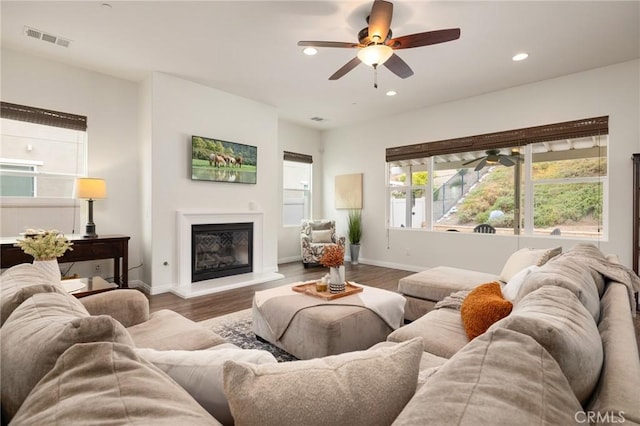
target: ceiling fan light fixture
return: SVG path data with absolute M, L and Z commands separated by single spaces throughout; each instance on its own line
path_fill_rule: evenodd
M 387 45 L 381 44 L 372 44 L 360 50 L 357 55 L 360 61 L 371 67 L 381 65 L 389 59 L 393 54 L 393 49 Z
M 306 47 L 303 51 L 304 54 L 310 56 L 316 55 L 318 52 L 316 48 L 312 47 Z

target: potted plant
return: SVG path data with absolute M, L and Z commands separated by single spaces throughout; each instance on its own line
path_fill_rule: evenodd
M 61 274 L 58 265 L 57 258 L 63 256 L 67 250 L 72 250 L 71 246 L 72 244 L 64 235 L 57 230 L 28 229 L 20 235 L 24 235 L 24 239 L 18 239 L 14 245 L 21 248 L 27 254 L 33 256 L 34 260 L 33 264 L 54 281 L 60 281 Z
M 361 236 L 362 238 L 362 218 L 360 209 L 353 209 L 348 212 L 347 222 L 348 228 L 348 236 L 350 244 L 351 264 L 358 264 Z

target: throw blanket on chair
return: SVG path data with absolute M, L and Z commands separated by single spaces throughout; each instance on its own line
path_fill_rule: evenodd
M 405 298 L 400 294 L 372 287 L 361 285 L 363 292 L 358 293 L 332 300 L 325 300 L 301 293 L 293 292 L 292 287 L 299 284 L 293 284 L 262 291 L 255 291 L 254 305 L 260 312 L 265 321 L 278 340 L 282 337 L 296 313 L 305 308 L 324 305 L 336 305 L 359 306 L 369 309 L 378 315 L 393 331 L 403 325 Z

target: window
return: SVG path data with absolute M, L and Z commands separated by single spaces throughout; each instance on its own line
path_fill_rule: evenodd
M 300 225 L 303 219 L 310 219 L 311 215 L 311 191 L 312 169 L 312 157 L 304 154 L 299 154 L 285 151 L 283 165 L 283 225 Z
M 408 227 L 444 231 L 474 232 L 476 225 L 489 224 L 500 234 L 555 235 L 589 238 L 606 236 L 608 117 L 597 118 L 446 141 L 387 149 L 388 171 L 389 227 L 394 228 Z M 426 193 L 431 193 L 433 197 L 427 202 Z
M 1 102 L 0 118 L 1 134 L 0 146 L 2 154 L 0 160 L 0 197 L 41 198 L 72 198 L 75 177 L 86 175 L 86 117 Z

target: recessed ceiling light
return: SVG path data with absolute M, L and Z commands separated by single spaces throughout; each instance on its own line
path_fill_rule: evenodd
M 512 60 L 515 61 L 521 61 L 527 59 L 529 55 L 527 53 L 521 52 L 523 53 L 518 53 L 512 57 Z
M 312 47 L 308 47 L 303 50 L 304 55 L 305 54 L 311 56 L 317 54 L 317 49 L 316 49 Z
M 390 90 L 386 92 L 386 95 L 389 96 L 394 96 L 398 93 L 397 92 L 393 90 Z

